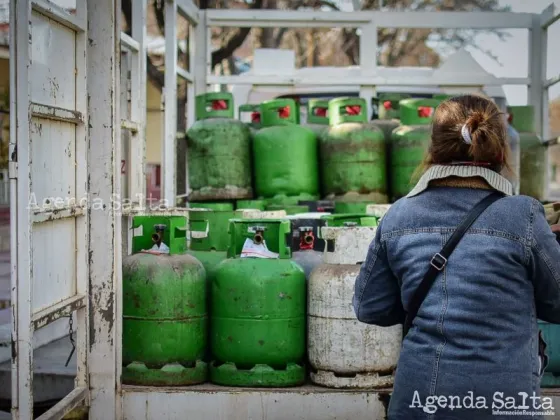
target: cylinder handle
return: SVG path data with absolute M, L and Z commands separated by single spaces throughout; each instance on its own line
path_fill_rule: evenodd
M 210 100 L 207 104 L 206 110 L 209 111 L 220 111 L 227 110 L 228 108 L 228 101 L 223 99 L 220 99 L 216 100 Z
M 350 115 L 360 115 L 361 111 L 361 105 L 349 105 L 344 108 L 345 114 Z
M 327 117 L 328 109 L 327 107 L 317 107 L 313 109 L 313 115 L 320 117 Z
M 192 228 L 189 232 L 189 236 L 193 239 L 203 239 L 208 237 L 209 231 L 209 225 L 210 227 L 209 221 L 205 219 L 204 221 L 205 223 L 205 229 L 202 231 L 193 231 Z
M 434 112 L 434 108 L 433 107 L 425 106 L 419 106 L 417 109 L 418 113 L 418 117 L 423 118 L 430 118 L 432 117 Z
M 291 106 L 287 105 L 286 106 L 278 108 L 278 116 L 283 119 L 289 118 L 290 116 L 290 111 L 291 113 L 290 107 Z
M 251 122 L 254 123 L 260 123 L 261 121 L 261 113 L 256 111 L 251 113 Z

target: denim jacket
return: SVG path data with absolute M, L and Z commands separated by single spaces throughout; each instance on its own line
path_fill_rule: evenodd
M 523 407 L 522 393 L 540 395 L 537 318 L 552 323 L 560 323 L 560 247 L 545 218 L 543 206 L 535 199 L 525 196 L 507 196 L 491 205 L 475 222 L 452 253 L 444 270 L 439 274 L 421 307 L 402 346 L 389 408 L 389 420 L 438 419 L 510 419 L 511 416 L 491 415 L 493 410 L 505 410 L 506 397 L 514 397 L 516 407 Z M 356 315 L 361 322 L 381 326 L 390 326 L 403 323 L 406 309 L 434 254 L 440 251 L 443 245 L 473 206 L 492 191 L 487 189 L 444 187 L 430 187 L 424 176 L 415 192 L 395 202 L 382 219 L 355 284 L 353 303 Z M 427 399 L 442 396 L 446 398 L 446 407 L 428 405 Z M 479 404 L 479 408 L 469 408 L 469 392 Z M 516 419 L 537 419 L 542 417 L 515 415 Z M 543 399 L 527 405 L 543 404 Z M 477 174 L 488 181 L 484 174 Z

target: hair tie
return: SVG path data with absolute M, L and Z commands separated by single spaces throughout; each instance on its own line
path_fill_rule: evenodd
M 466 124 L 462 125 L 461 134 L 465 143 L 470 144 L 468 145 L 472 144 L 472 138 L 471 138 L 469 130 Z

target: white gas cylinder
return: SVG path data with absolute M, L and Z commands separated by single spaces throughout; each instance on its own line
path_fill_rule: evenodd
M 375 216 L 376 217 L 381 219 L 389 209 L 391 205 L 389 204 L 371 204 L 373 205 L 368 205 L 366 208 L 366 214 Z
M 376 227 L 321 227 L 321 236 L 327 243 L 322 264 L 316 267 L 311 274 L 308 285 L 308 348 L 309 360 L 313 370 L 310 376 L 313 383 L 334 388 L 377 388 L 393 386 L 394 373 L 400 352 L 402 336 L 402 325 L 387 327 L 379 327 L 365 324 L 357 320 L 352 305 L 352 299 L 355 281 L 361 265 L 365 260 L 369 246 L 375 235 Z

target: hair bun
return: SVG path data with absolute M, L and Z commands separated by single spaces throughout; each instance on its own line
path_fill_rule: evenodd
M 469 117 L 467 119 L 466 123 L 465 123 L 470 130 L 471 134 L 475 131 L 486 121 L 486 117 L 482 112 L 478 111 L 473 111 Z

